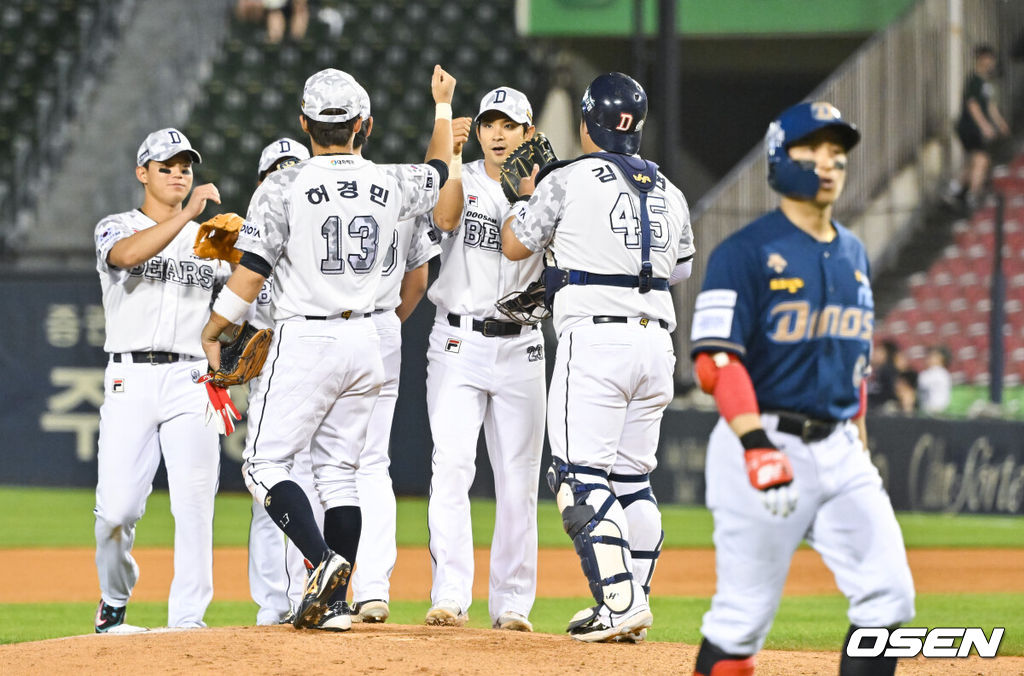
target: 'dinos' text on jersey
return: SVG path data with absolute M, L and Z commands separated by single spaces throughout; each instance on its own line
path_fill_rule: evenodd
M 215 270 L 211 265 L 188 260 L 178 261 L 169 257 L 163 257 L 158 255 L 131 269 L 128 274 L 133 277 L 140 277 L 151 280 L 178 284 L 184 286 L 193 286 L 205 289 L 212 289 L 215 276 Z
M 494 219 L 486 214 L 474 211 L 466 211 L 463 224 L 464 231 L 464 246 L 477 248 L 500 253 L 502 250 L 501 243 L 500 226 Z
M 809 302 L 804 300 L 789 300 L 776 303 L 768 311 L 770 329 L 767 337 L 777 343 L 795 343 L 818 338 L 828 337 L 871 341 L 873 332 L 874 314 L 872 309 L 861 307 L 830 304 L 822 308 L 813 308 Z

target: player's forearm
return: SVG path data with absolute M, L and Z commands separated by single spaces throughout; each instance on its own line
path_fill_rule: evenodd
M 439 159 L 447 165 L 451 164 L 453 139 L 450 114 L 448 118 L 439 117 L 435 120 L 432 134 L 425 157 L 425 163 L 433 159 Z
M 400 303 L 394 312 L 403 323 L 412 313 L 418 305 L 427 289 L 428 281 L 428 264 L 425 263 L 419 267 L 406 273 L 403 277 L 400 289 Z
M 514 261 L 523 260 L 531 256 L 534 252 L 524 245 L 518 238 L 513 231 L 511 225 L 515 218 L 515 214 L 507 218 L 502 227 L 502 253 L 510 260 Z
M 141 230 L 115 243 L 108 254 L 107 260 L 109 264 L 122 269 L 129 269 L 141 264 L 158 254 L 162 250 L 177 236 L 190 219 L 184 213 L 180 212 L 174 216 L 145 230 Z
M 433 218 L 435 225 L 442 230 L 447 231 L 453 230 L 458 226 L 462 216 L 464 196 L 461 178 L 456 179 L 451 176 L 440 191 L 438 201 L 433 212 Z

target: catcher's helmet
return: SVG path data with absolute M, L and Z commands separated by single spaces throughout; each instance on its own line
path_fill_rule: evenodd
M 860 141 L 860 133 L 856 127 L 842 118 L 840 111 L 828 102 L 804 102 L 786 109 L 770 124 L 765 138 L 768 166 L 768 182 L 774 190 L 786 196 L 810 199 L 818 193 L 819 179 L 815 172 L 813 163 L 796 161 L 789 157 L 788 148 L 808 136 L 824 128 L 835 128 L 839 133 L 844 147 L 848 152 Z
M 647 95 L 639 83 L 624 73 L 613 72 L 601 75 L 594 79 L 585 92 L 581 101 L 582 116 L 590 136 L 603 150 L 631 155 L 637 153 L 648 108 Z

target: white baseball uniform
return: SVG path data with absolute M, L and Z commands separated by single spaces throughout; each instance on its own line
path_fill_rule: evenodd
M 638 289 L 598 284 L 571 284 L 556 292 L 552 315 L 559 342 L 549 395 L 548 434 L 554 460 L 568 466 L 562 472 L 590 487 L 585 502 L 618 527 L 630 550 L 622 549 L 627 571 L 632 572 L 634 608 L 644 606 L 662 535 L 660 514 L 651 492 L 648 475 L 655 468 L 662 415 L 673 394 L 674 353 L 670 333 L 677 323 L 668 287 L 641 294 Z M 640 197 L 617 166 L 605 158 L 587 157 L 555 170 L 542 179 L 528 204 L 518 206 L 511 230 L 525 247 L 536 252 L 547 250 L 559 268 L 605 275 L 637 275 L 641 267 Z M 654 277 L 667 280 L 676 263 L 694 254 L 688 207 L 682 193 L 659 173 L 646 202 L 651 226 L 650 260 Z
M 274 268 L 272 300 L 276 330 L 266 366 L 251 387 L 248 432 L 243 469 L 249 488 L 261 502 L 273 485 L 288 478 L 294 455 L 310 444 L 317 493 L 324 508 L 358 505 L 355 475 L 374 403 L 385 378 L 376 329 L 370 317 L 375 305 L 387 249 L 381 250 L 380 242 L 391 242 L 399 220 L 423 214 L 435 205 L 440 184 L 436 169 L 427 165 L 379 165 L 354 155 L 328 153 L 271 174 L 255 192 L 237 246 L 262 258 Z
M 475 473 L 476 450 L 481 424 L 495 477 L 496 519 L 490 559 L 489 613 L 493 622 L 506 611 L 529 616 L 536 594 L 537 536 L 537 490 L 544 429 L 545 373 L 542 332 L 537 328 L 496 321 L 495 301 L 514 291 L 521 291 L 539 276 L 543 261 L 539 255 L 520 262 L 510 262 L 501 253 L 501 226 L 510 209 L 498 182 L 486 175 L 483 159 L 465 165 L 462 179 L 464 200 L 460 224 L 451 232 L 442 234 L 441 273 L 427 294 L 438 309 L 428 348 L 427 405 L 434 445 L 428 518 L 433 569 L 432 604 L 453 600 L 465 612 L 471 603 L 474 568 L 469 492 Z
M 126 606 L 138 577 L 138 567 L 131 554 L 137 520 L 142 516 L 162 454 L 167 471 L 172 514 L 175 520 L 174 571 L 168 602 L 168 626 L 200 626 L 213 593 L 212 564 L 212 526 L 219 471 L 218 433 L 204 424 L 207 393 L 195 380 L 208 369 L 198 337 L 208 316 L 212 297 L 231 272 L 224 261 L 198 259 L 192 249 L 199 225 L 190 221 L 161 252 L 131 270 L 115 268 L 106 261 L 114 243 L 156 224 L 139 209 L 106 217 L 95 228 L 95 242 L 106 322 L 105 350 L 110 356 L 104 381 L 105 397 L 100 412 L 95 532 L 97 543 L 96 561 L 103 601 L 116 607 Z

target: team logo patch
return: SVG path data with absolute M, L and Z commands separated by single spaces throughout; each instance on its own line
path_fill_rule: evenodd
M 778 291 L 782 290 L 787 291 L 791 294 L 795 294 L 800 289 L 804 287 L 804 281 L 799 278 L 774 278 L 770 280 L 770 289 L 773 291 Z
M 120 378 L 113 380 L 112 387 L 112 393 L 119 393 L 124 392 L 124 385 L 125 387 L 124 379 Z
M 788 263 L 779 253 L 773 253 L 769 255 L 767 262 L 767 266 L 778 274 L 781 274 L 788 265 Z
M 454 338 L 449 338 L 445 345 L 445 351 L 453 353 L 459 353 L 461 346 L 461 340 Z
M 839 119 L 841 115 L 838 109 L 828 102 L 816 102 L 811 105 L 812 118 L 821 121 L 828 121 L 834 119 Z
M 271 496 L 268 494 L 265 498 L 264 503 L 264 507 L 268 509 L 271 503 Z
M 192 369 L 190 374 L 193 383 L 198 383 L 199 378 L 201 374 L 199 370 L 197 369 Z
M 543 345 L 527 346 L 527 357 L 529 362 L 536 362 L 544 360 Z

